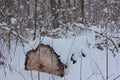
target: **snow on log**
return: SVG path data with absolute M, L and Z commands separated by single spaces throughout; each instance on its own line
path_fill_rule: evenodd
M 41 45 L 37 45 L 39 46 L 35 49 L 28 51 L 26 55 L 25 68 L 27 70 L 34 70 L 38 71 L 45 72 L 59 76 L 62 76 L 60 77 L 64 76 L 64 64 L 60 61 L 59 57 L 60 56 L 56 54 L 56 53 L 51 46 L 42 44 L 39 44 Z

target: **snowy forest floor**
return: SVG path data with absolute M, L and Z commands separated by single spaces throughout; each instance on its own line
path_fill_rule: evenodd
M 40 72 L 40 80 L 106 80 L 106 72 L 108 68 L 108 80 L 120 80 L 120 48 L 118 45 L 116 48 L 117 42 L 118 44 L 119 38 L 118 40 L 115 38 L 108 38 L 104 35 L 95 33 L 96 31 L 100 33 L 100 29 L 99 28 L 91 27 L 89 31 L 85 31 L 80 34 L 80 35 L 76 37 L 66 38 L 68 39 L 62 38 L 54 39 L 49 37 L 45 37 L 42 39 L 42 43 L 47 44 L 48 44 L 53 47 L 57 54 L 60 55 L 60 58 L 62 62 L 68 65 L 67 69 L 65 70 L 65 74 L 63 78 L 54 75 L 42 72 Z M 34 49 L 38 46 L 40 40 L 38 39 L 40 38 L 36 38 L 36 40 L 29 40 L 29 43 L 24 43 L 24 47 L 21 43 L 16 44 L 13 40 L 12 45 L 10 51 L 6 46 L 0 45 L 1 51 L 1 52 L 4 56 L 4 60 L 1 56 L 0 60 L 3 60 L 5 64 L 3 65 L 5 66 L 0 65 L 0 80 L 33 80 L 38 80 L 38 72 L 33 70 L 31 73 L 31 71 L 27 71 L 23 68 L 25 68 L 24 64 L 25 62 L 25 55 L 29 50 Z M 75 64 L 70 60 L 73 53 L 74 55 L 73 57 L 76 62 Z M 108 54 L 108 67 L 105 65 L 107 65 L 106 56 L 107 52 Z M 120 35 L 117 35 L 117 37 L 120 37 Z M 105 41 L 106 39 L 107 41 L 107 42 Z

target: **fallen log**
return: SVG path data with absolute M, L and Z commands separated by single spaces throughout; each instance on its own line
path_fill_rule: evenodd
M 25 69 L 28 70 L 34 70 L 38 71 L 45 72 L 56 75 L 61 76 L 61 77 L 64 76 L 64 65 L 59 58 L 60 56 L 56 54 L 56 53 L 51 46 L 42 44 L 39 44 L 41 45 L 37 45 L 39 46 L 35 49 L 28 51 L 26 55 L 25 65 Z

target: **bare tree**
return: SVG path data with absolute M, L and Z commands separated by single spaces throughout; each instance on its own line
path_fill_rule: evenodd
M 53 18 L 53 23 L 52 21 L 53 25 L 53 28 L 58 28 L 59 26 L 58 18 L 59 16 L 57 9 L 57 5 L 56 0 L 50 0 L 51 10 L 51 14 Z
M 81 12 L 82 22 L 83 24 L 85 19 L 84 12 L 84 0 L 81 0 Z

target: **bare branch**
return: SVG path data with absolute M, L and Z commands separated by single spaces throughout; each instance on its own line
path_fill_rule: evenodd
M 113 79 L 114 80 L 118 79 L 120 76 L 119 74 L 118 76 Z
M 98 69 L 103 79 L 104 80 L 105 80 L 104 76 L 101 70 L 98 65 L 95 61 L 94 59 L 93 61 Z

